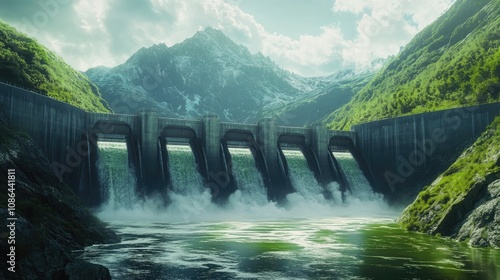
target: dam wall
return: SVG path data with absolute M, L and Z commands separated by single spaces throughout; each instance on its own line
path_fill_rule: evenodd
M 350 129 L 356 132 L 357 149 L 366 161 L 370 169 L 378 191 L 388 195 L 398 195 L 406 192 L 411 195 L 418 191 L 418 183 L 431 184 L 423 178 L 435 178 L 453 163 L 463 150 L 474 142 L 500 112 L 500 103 L 486 104 L 425 113 L 375 121 L 354 126 Z

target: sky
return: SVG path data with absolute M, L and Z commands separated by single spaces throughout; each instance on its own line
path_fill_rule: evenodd
M 453 4 L 455 0 L 264 0 L 36 0 L 0 0 L 0 19 L 37 40 L 56 53 L 77 70 L 83 71 L 101 65 L 112 67 L 122 63 L 140 48 L 162 43 L 171 46 L 193 36 L 197 32 L 209 26 L 219 29 L 234 41 L 248 48 L 252 54 L 260 52 L 269 57 L 284 69 L 305 76 L 324 76 L 345 69 L 363 70 L 371 66 L 373 61 L 395 55 L 421 30 L 436 19 Z

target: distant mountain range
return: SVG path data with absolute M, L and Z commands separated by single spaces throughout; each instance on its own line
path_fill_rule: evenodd
M 207 113 L 214 113 L 219 115 L 222 121 L 252 123 L 265 116 L 276 116 L 281 124 L 301 126 L 305 124 L 321 120 L 335 109 L 348 102 L 356 91 L 368 82 L 371 73 L 355 74 L 351 71 L 344 71 L 325 77 L 308 78 L 299 76 L 282 69 L 268 58 L 259 53 L 252 55 L 246 47 L 236 44 L 219 30 L 208 27 L 183 42 L 170 47 L 162 44 L 140 49 L 124 63 L 113 68 L 99 67 L 89 69 L 85 73 L 99 88 L 102 94 L 116 113 L 135 113 L 138 109 L 143 107 L 156 109 L 160 115 L 177 118 L 197 118 Z

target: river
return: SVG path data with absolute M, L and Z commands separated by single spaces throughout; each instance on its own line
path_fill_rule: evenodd
M 110 222 L 110 226 L 124 238 L 120 244 L 97 245 L 86 248 L 83 258 L 108 267 L 114 279 L 475 279 L 482 280 L 500 278 L 500 250 L 471 248 L 466 244 L 418 233 L 408 232 L 402 229 L 389 218 L 336 217 L 315 219 L 288 219 L 269 221 L 211 222 L 178 223 L 127 221 Z

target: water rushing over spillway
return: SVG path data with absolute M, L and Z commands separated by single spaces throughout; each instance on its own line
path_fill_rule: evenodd
M 189 217 L 195 216 L 204 211 L 207 207 L 211 207 L 211 198 L 209 190 L 203 186 L 203 179 L 197 170 L 197 166 L 193 152 L 190 146 L 186 144 L 167 144 L 168 162 L 171 187 L 168 194 L 171 201 L 167 208 L 164 211 L 175 217 L 182 217 L 182 219 L 189 219 Z
M 241 203 L 249 205 L 261 206 L 268 203 L 267 195 L 262 176 L 257 168 L 252 154 L 250 148 L 246 147 L 229 147 L 228 149 L 231 155 L 231 166 L 238 188 L 238 190 L 232 196 L 233 199 L 237 199 Z
M 138 199 L 136 192 L 136 177 L 133 169 L 129 167 L 129 162 L 126 142 L 114 142 L 98 141 L 98 158 L 97 166 L 100 185 L 101 185 L 100 194 L 104 205 L 115 209 L 131 207 Z
M 306 200 L 320 201 L 324 200 L 322 187 L 320 186 L 314 176 L 314 173 L 309 169 L 307 161 L 301 150 L 290 150 L 284 149 L 283 153 L 286 159 L 288 165 L 289 175 L 294 188 L 299 195 Z
M 177 194 L 187 196 L 194 196 L 198 195 L 204 191 L 203 180 L 197 169 L 196 161 L 191 148 L 189 145 L 171 144 L 167 144 L 169 173 L 172 185 L 172 191 Z
M 364 200 L 372 200 L 376 198 L 376 195 L 373 191 L 371 186 L 367 179 L 363 174 L 358 163 L 351 153 L 347 152 L 331 152 L 337 161 L 341 169 L 344 173 L 350 188 L 350 193 L 355 197 Z
M 227 219 L 267 219 L 297 217 L 329 217 L 333 215 L 352 215 L 359 212 L 355 205 L 363 205 L 363 209 L 370 209 L 369 214 L 383 214 L 390 210 L 380 197 L 375 195 L 357 164 L 350 154 L 335 154 L 347 177 L 351 186 L 351 194 L 343 197 L 336 182 L 321 187 L 310 168 L 302 151 L 297 149 L 284 149 L 283 151 L 287 164 L 289 176 L 295 192 L 287 195 L 283 206 L 268 200 L 266 188 L 249 147 L 228 147 L 231 158 L 230 166 L 238 189 L 231 195 L 224 206 L 213 203 L 209 188 L 205 187 L 190 145 L 186 143 L 171 143 L 166 145 L 168 156 L 168 174 L 170 183 L 167 193 L 169 200 L 168 205 L 155 197 L 139 198 L 136 194 L 136 181 L 134 172 L 128 166 L 128 155 L 125 142 L 99 142 L 99 157 L 98 166 L 103 195 L 106 199 L 100 215 L 106 219 L 127 219 L 144 216 L 165 221 L 179 222 L 204 221 L 223 221 Z M 330 192 L 331 199 L 325 199 L 325 192 Z
M 228 199 L 228 203 L 222 206 L 213 203 L 209 188 L 205 186 L 190 145 L 186 143 L 173 143 L 165 145 L 168 155 L 168 174 L 170 183 L 167 192 L 169 202 L 167 206 L 161 200 L 154 197 L 144 199 L 137 196 L 135 174 L 128 164 L 128 154 L 125 142 L 99 142 L 99 154 L 98 167 L 104 204 L 101 216 L 108 218 L 130 218 L 144 215 L 149 218 L 153 217 L 168 221 L 208 221 L 217 220 L 222 221 L 226 218 L 235 219 L 265 219 L 318 216 L 327 217 L 333 214 L 352 214 L 350 207 L 357 203 L 362 203 L 376 212 L 384 213 L 388 208 L 380 197 L 375 195 L 353 157 L 348 153 L 334 154 L 347 177 L 350 185 L 351 193 L 343 199 L 337 183 L 321 186 L 310 169 L 302 151 L 297 149 L 284 149 L 283 153 L 287 164 L 289 177 L 295 192 L 287 195 L 285 204 L 280 206 L 268 200 L 266 188 L 249 147 L 228 147 L 231 158 L 230 167 L 238 188 Z M 325 199 L 325 191 L 331 194 L 331 199 Z

